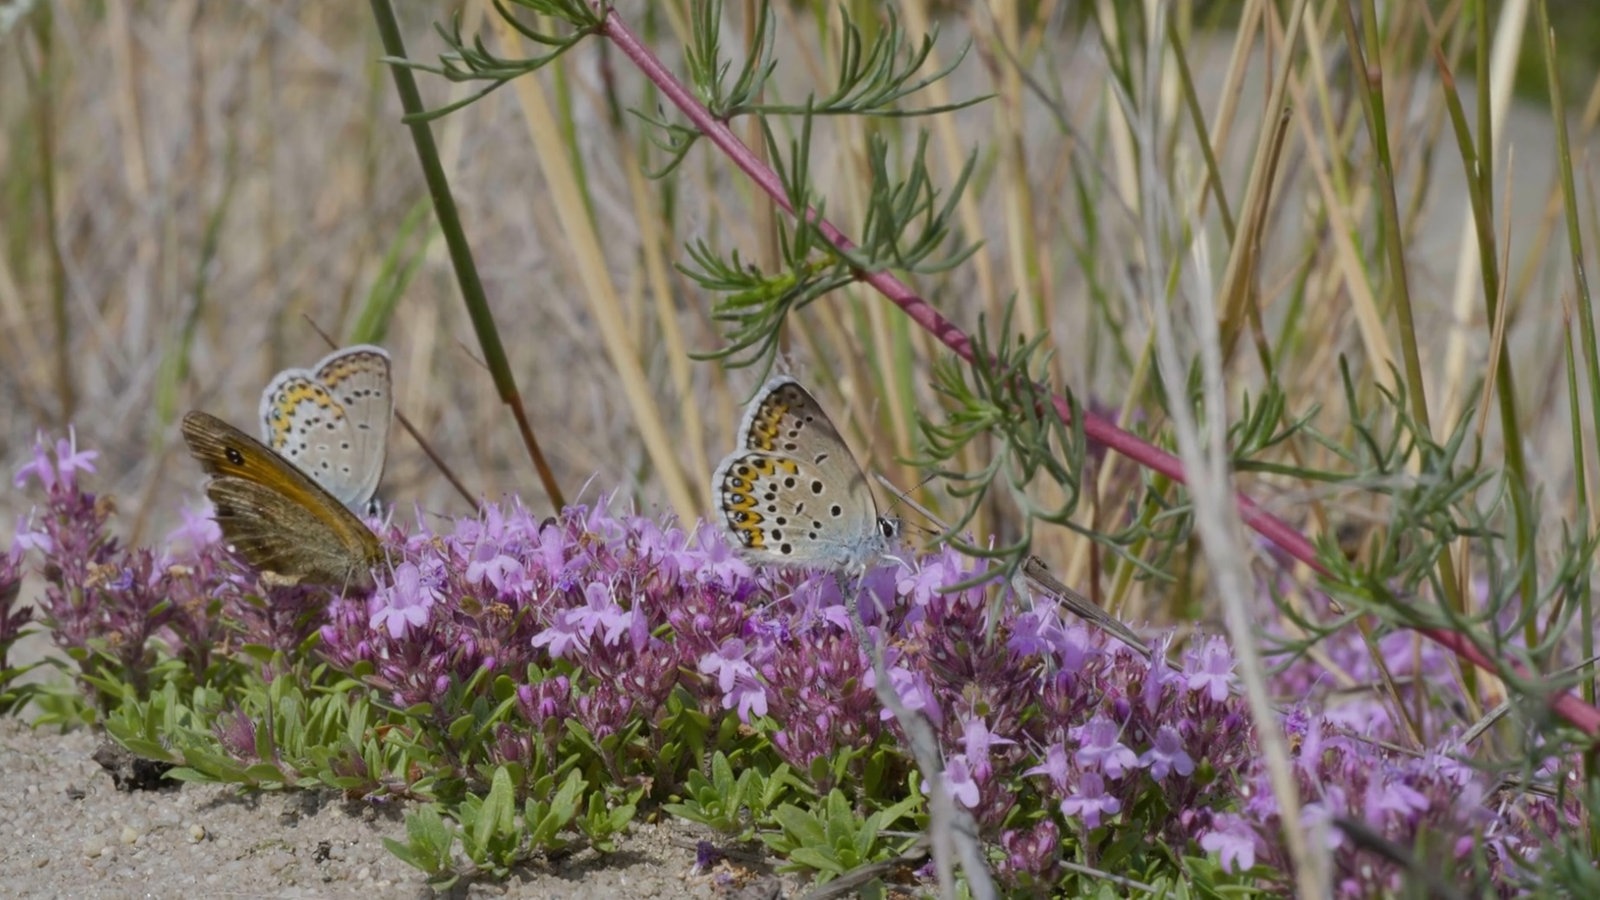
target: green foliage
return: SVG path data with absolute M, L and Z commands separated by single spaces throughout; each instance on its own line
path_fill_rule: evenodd
M 871 177 L 859 244 L 841 249 L 834 244 L 820 223 L 826 220 L 825 206 L 810 189 L 810 150 L 813 120 L 809 115 L 802 118 L 799 137 L 784 148 L 763 119 L 767 151 L 791 209 L 814 211 L 811 217 L 779 221 L 778 242 L 784 271 L 769 275 L 742 261 L 736 249 L 724 254 L 705 239 L 696 239 L 686 249 L 690 262 L 678 268 L 707 291 L 719 295 L 713 306 L 712 318 L 725 326 L 723 347 L 696 357 L 726 360 L 730 367 L 771 364 L 785 318 L 811 303 L 870 274 L 891 271 L 939 275 L 959 265 L 978 249 L 976 245 L 962 243 L 952 221 L 969 182 L 975 158 L 969 156 L 953 186 L 941 192 L 928 170 L 926 133 L 919 135 L 914 154 L 901 175 L 891 170 L 891 144 L 876 135 L 868 137 L 867 154 Z
M 38 667 L 40 662 L 21 666 L 0 667 L 0 716 L 8 716 L 17 713 L 40 694 L 40 689 L 36 683 L 21 680 Z M 0 660 L 5 658 L 4 648 L 0 648 Z
M 890 839 L 882 833 L 904 818 L 909 818 L 922 799 L 915 795 L 865 816 L 858 813 L 844 793 L 836 788 L 823 798 L 820 805 L 810 809 L 786 803 L 774 810 L 773 817 L 781 830 L 778 834 L 762 834 L 761 839 L 767 846 L 790 860 L 792 870 L 810 870 L 822 882 L 864 865 L 899 856 L 913 842 L 904 838 Z
M 1069 393 L 1070 425 L 1064 422 L 1053 405 L 1046 375 L 1049 358 L 1045 333 L 1025 338 L 1013 332 L 1014 303 L 1009 303 L 997 329 L 987 329 L 981 319 L 973 343 L 973 362 L 969 365 L 947 358 L 935 366 L 934 388 L 947 407 L 942 422 L 918 415 L 926 452 L 915 464 L 933 469 L 947 482 L 949 492 L 963 503 L 963 510 L 941 537 L 963 553 L 997 559 L 1007 571 L 1014 571 L 1029 554 L 1035 522 L 1069 525 L 1077 506 L 1086 444 L 1082 430 L 1082 413 Z M 992 547 L 963 539 L 963 532 L 998 486 L 1022 514 L 1019 537 L 1013 543 Z M 982 469 L 967 472 L 953 465 L 974 440 L 997 440 L 999 444 Z M 1047 507 L 1036 500 L 1041 479 L 1060 487 L 1062 501 Z
M 202 686 L 183 691 L 171 680 L 144 700 L 129 694 L 104 720 L 108 733 L 135 754 L 175 764 L 169 776 L 179 780 L 235 784 L 249 789 L 334 788 L 349 796 L 365 796 L 403 785 L 407 769 L 417 759 L 402 742 L 382 740 L 373 720 L 383 718 L 362 695 L 344 690 L 308 692 L 289 675 L 282 675 L 269 683 L 247 678 L 235 692 Z
M 711 755 L 709 777 L 699 770 L 691 771 L 684 786 L 685 799 L 681 802 L 664 804 L 663 809 L 671 814 L 706 825 L 722 833 L 742 840 L 752 837 L 756 827 L 772 824 L 772 811 L 776 803 L 797 791 L 806 791 L 805 785 L 797 779 L 786 764 L 780 764 L 768 774 L 758 765 L 744 765 L 736 776 L 728 754 L 719 751 Z

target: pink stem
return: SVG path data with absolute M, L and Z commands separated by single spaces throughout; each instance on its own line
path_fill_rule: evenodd
M 721 121 L 715 118 L 611 10 L 598 32 L 611 40 L 714 145 L 788 213 L 795 214 L 781 180 Z M 974 356 L 969 336 L 888 271 L 862 272 L 859 276 L 960 357 L 972 363 Z M 1094 413 L 1084 411 L 1083 429 L 1088 438 L 1180 483 L 1187 483 L 1181 462 L 1176 456 L 1149 444 Z M 1234 493 L 1244 523 L 1317 573 L 1327 575 L 1310 541 L 1282 519 L 1272 515 L 1243 493 Z M 1600 712 L 1567 691 L 1550 699 L 1553 710 L 1588 735 L 1600 735 Z M 1494 663 L 1462 635 L 1441 629 L 1417 628 L 1419 632 L 1485 670 L 1494 671 Z M 835 248 L 844 253 L 858 246 L 829 222 L 808 209 L 805 216 Z M 1070 421 L 1070 407 L 1062 397 L 1052 397 L 1056 411 L 1064 421 Z M 1513 661 L 1507 664 L 1515 671 L 1526 676 L 1522 667 Z

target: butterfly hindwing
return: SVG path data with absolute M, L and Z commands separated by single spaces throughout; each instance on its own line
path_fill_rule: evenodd
M 285 578 L 331 584 L 364 582 L 368 568 L 383 557 L 378 538 L 339 501 L 271 449 L 218 418 L 193 410 L 184 417 L 181 430 L 191 452 L 212 479 L 206 490 L 217 507 L 217 520 L 227 540 L 254 566 Z
M 360 345 L 339 350 L 322 359 L 315 370 L 288 369 L 278 374 L 262 393 L 259 409 L 263 442 L 303 471 L 346 506 L 358 510 L 366 508 L 378 489 L 385 463 L 389 428 L 393 415 L 390 360 L 386 351 L 373 345 Z

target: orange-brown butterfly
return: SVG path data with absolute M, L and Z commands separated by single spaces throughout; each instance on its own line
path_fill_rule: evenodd
M 385 559 L 381 541 L 346 506 L 278 453 L 224 421 L 201 411 L 190 411 L 182 420 L 182 433 L 191 453 L 211 477 L 205 489 L 215 507 L 215 518 L 227 542 L 250 564 L 263 572 L 263 582 L 275 586 L 309 583 L 336 586 L 371 587 L 371 570 Z

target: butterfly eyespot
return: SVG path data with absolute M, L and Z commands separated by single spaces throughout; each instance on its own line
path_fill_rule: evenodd
M 784 478 L 783 485 L 786 489 L 792 489 L 796 486 L 797 480 L 792 476 Z
M 830 514 L 835 518 L 841 517 L 843 513 L 842 507 L 837 504 L 833 504 L 829 509 Z
M 775 523 L 779 526 L 786 526 L 789 521 L 787 517 L 780 516 L 775 519 Z
M 818 479 L 814 479 L 811 483 L 811 490 L 814 495 L 821 495 L 824 491 L 824 485 L 822 481 Z
M 782 543 L 779 548 L 779 552 L 786 556 L 792 554 L 793 550 L 792 545 L 787 543 Z
M 234 465 L 240 466 L 244 465 L 245 461 L 241 452 L 236 447 L 230 447 L 225 448 L 225 455 L 229 462 Z
M 771 530 L 770 537 L 776 540 L 781 540 L 782 536 L 781 530 L 776 528 Z

